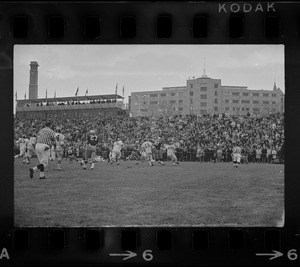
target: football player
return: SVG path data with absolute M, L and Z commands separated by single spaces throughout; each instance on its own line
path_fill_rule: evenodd
M 115 161 L 116 162 L 118 166 L 119 164 L 119 160 L 121 157 L 121 151 L 124 146 L 123 140 L 122 142 L 119 138 L 118 140 L 114 142 L 112 151 L 111 156 L 110 162 L 112 165 Z
M 236 143 L 236 146 L 233 147 L 232 157 L 235 169 L 236 168 L 238 168 L 239 163 L 240 165 L 241 157 L 241 153 L 242 149 L 239 145 L 239 143 Z
M 15 155 L 15 158 L 23 157 L 23 163 L 26 163 L 26 156 L 27 146 L 29 143 L 29 139 L 25 137 L 27 136 L 25 135 L 21 135 L 23 136 L 19 138 L 16 142 L 16 143 L 19 147 L 20 153 L 17 155 Z
M 91 157 L 91 170 L 93 170 L 95 165 L 96 147 L 98 143 L 98 137 L 95 132 L 95 130 L 90 130 L 90 131 L 87 136 L 85 152 L 85 156 L 83 165 L 83 169 L 86 169 L 86 165 L 88 162 L 88 158 Z
M 173 167 L 174 166 L 179 163 L 175 154 L 176 147 L 174 141 L 174 139 L 172 139 L 170 145 L 165 145 L 165 147 L 167 151 L 167 157 L 171 159 L 172 163 Z
M 144 140 L 144 141 L 141 147 L 142 151 L 145 152 L 146 156 L 146 157 L 149 161 L 149 165 L 152 166 L 154 166 L 154 162 L 152 154 L 153 143 L 149 141 Z
M 66 153 L 67 155 L 67 160 L 69 160 L 69 164 L 73 164 L 73 160 L 76 160 L 78 162 L 80 161 L 76 158 L 75 153 L 75 148 L 71 146 L 70 145 L 67 149 Z M 81 166 L 84 163 L 84 160 L 82 160 L 83 162 L 81 162 Z
M 26 159 L 27 164 L 31 163 L 30 162 L 30 158 L 35 154 L 35 148 L 37 137 L 36 139 L 36 135 L 37 134 L 33 133 L 29 140 L 29 143 L 27 144 Z
M 59 128 L 58 128 L 56 133 L 55 134 L 55 141 L 54 148 L 53 153 L 54 151 L 54 158 L 57 158 L 57 170 L 61 170 L 61 162 L 65 146 L 65 136 L 61 133 L 61 129 Z
M 136 165 L 139 164 L 138 160 L 140 159 L 141 155 L 139 152 L 140 149 L 139 145 L 139 141 L 136 141 L 134 145 L 133 150 L 130 156 L 128 157 L 132 160 L 135 160 L 135 163 Z
M 166 164 L 163 162 L 162 149 L 161 151 L 162 147 L 161 139 L 160 136 L 156 142 L 154 142 L 154 143 L 152 151 L 154 156 L 154 160 L 156 160 L 159 164 L 164 165 Z

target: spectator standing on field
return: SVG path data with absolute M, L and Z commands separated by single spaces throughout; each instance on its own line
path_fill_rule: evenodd
M 271 163 L 272 157 L 272 151 L 270 147 L 268 147 L 267 150 L 267 163 Z
M 261 155 L 262 163 L 266 163 L 267 157 L 267 149 L 265 145 L 265 143 L 262 148 L 262 154 Z
M 259 145 L 256 150 L 256 162 L 261 163 L 261 160 L 262 150 Z

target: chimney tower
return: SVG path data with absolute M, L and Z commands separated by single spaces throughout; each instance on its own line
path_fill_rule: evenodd
M 29 89 L 29 99 L 37 99 L 38 97 L 38 62 L 34 61 L 31 61 L 30 66 L 30 72 Z

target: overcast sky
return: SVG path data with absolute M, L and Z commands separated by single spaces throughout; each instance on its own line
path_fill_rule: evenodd
M 39 65 L 38 90 L 38 97 L 43 99 L 47 88 L 48 98 L 53 97 L 56 90 L 56 97 L 67 96 L 74 96 L 79 85 L 79 95 L 84 95 L 88 88 L 88 95 L 107 94 L 113 94 L 118 83 L 118 94 L 122 95 L 122 88 L 125 87 L 125 103 L 129 102 L 128 97 L 132 92 L 154 90 L 159 90 L 166 86 L 181 86 L 186 85 L 186 80 L 190 77 L 199 77 L 203 74 L 204 58 L 206 67 L 206 74 L 211 78 L 221 79 L 222 85 L 248 86 L 248 89 L 259 89 L 272 90 L 275 78 L 277 86 L 284 92 L 284 45 L 279 45 L 14 45 L 14 96 L 16 91 L 18 99 L 24 99 L 25 92 L 28 99 L 30 61 L 37 61 Z

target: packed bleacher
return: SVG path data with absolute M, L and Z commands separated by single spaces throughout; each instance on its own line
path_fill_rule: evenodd
M 89 130 L 94 129 L 99 138 L 99 145 L 97 149 L 97 155 L 107 158 L 110 150 L 111 144 L 119 138 L 124 142 L 125 146 L 123 153 L 125 158 L 130 155 L 136 143 L 140 144 L 145 140 L 157 140 L 160 136 L 162 144 L 168 144 L 175 139 L 177 155 L 180 161 L 212 161 L 216 162 L 220 161 L 231 162 L 232 147 L 238 142 L 241 144 L 244 162 L 261 162 L 270 163 L 274 158 L 274 151 L 276 152 L 276 156 L 282 163 L 284 160 L 284 114 L 279 113 L 259 115 L 248 114 L 246 115 L 233 115 L 225 114 L 196 116 L 198 115 L 190 115 L 182 116 L 178 115 L 167 117 L 130 117 L 126 116 L 100 117 L 83 114 L 79 117 L 70 118 L 60 117 L 54 117 L 49 119 L 54 125 L 53 130 L 59 127 L 66 138 L 67 146 L 71 146 L 76 147 L 78 157 L 83 153 L 86 135 Z M 28 138 L 39 131 L 43 127 L 44 121 L 39 119 L 33 119 L 15 118 L 14 125 L 15 141 L 24 134 Z

